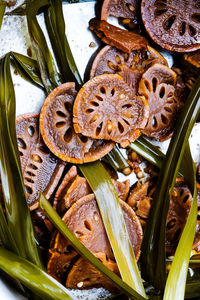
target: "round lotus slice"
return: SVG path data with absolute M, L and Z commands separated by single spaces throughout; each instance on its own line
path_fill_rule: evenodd
M 149 137 L 153 137 L 162 141 L 170 137 L 171 132 L 172 133 L 177 116 L 177 113 L 179 109 L 179 104 L 178 100 L 174 97 L 175 90 L 176 74 L 169 68 L 163 65 L 159 64 L 155 64 L 146 71 L 143 75 L 141 80 L 139 84 L 139 94 L 145 97 L 148 102 L 150 110 L 149 115 L 149 119 L 145 128 L 142 132 Z
M 43 141 L 39 132 L 39 115 L 35 114 L 25 114 L 20 116 L 16 120 L 16 131 L 18 146 L 19 151 L 22 171 L 27 199 L 30 209 L 31 210 L 36 209 L 39 205 L 38 201 L 40 193 L 40 191 L 44 192 L 45 196 L 49 199 L 51 195 L 54 191 L 62 175 L 64 170 L 65 164 L 52 154 Z
M 40 127 L 41 133 L 45 143 L 51 151 L 53 153 L 58 157 L 64 161 L 75 163 L 82 163 L 94 161 L 101 158 L 113 149 L 114 143 L 110 141 L 98 140 L 94 140 L 84 136 L 80 134 L 75 134 L 72 123 L 72 113 L 74 100 L 77 93 L 75 89 L 75 83 L 66 83 L 61 85 L 52 91 L 46 99 L 43 105 L 40 115 Z
M 142 0 L 141 7 L 142 19 L 145 27 L 148 33 L 153 40 L 162 47 L 168 50 L 180 52 L 187 52 L 194 51 L 200 48 L 200 8 L 199 1 L 195 1 L 163 0 Z
M 119 18 L 119 17 L 129 19 L 135 19 L 137 18 L 138 0 L 104 0 L 101 11 L 101 20 L 105 20 L 106 21 L 109 15 Z
M 105 74 L 96 77 L 87 82 L 81 89 L 77 95 L 76 99 L 75 99 L 73 112 L 74 118 L 73 117 L 74 128 L 76 132 L 95 139 L 102 139 L 111 140 L 120 143 L 121 147 L 126 147 L 131 142 L 138 138 L 140 134 L 140 130 L 144 128 L 147 122 L 149 112 L 148 109 L 148 105 L 145 99 L 141 97 L 135 96 L 129 86 L 124 81 L 122 77 L 116 74 Z

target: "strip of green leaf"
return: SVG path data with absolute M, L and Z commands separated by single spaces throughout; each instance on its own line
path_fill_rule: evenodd
M 145 298 L 143 297 L 123 281 L 114 273 L 110 270 L 98 259 L 87 249 L 71 231 L 62 220 L 60 217 L 45 198 L 43 194 L 41 193 L 39 201 L 40 205 L 40 206 L 51 221 L 55 226 L 70 242 L 77 251 L 80 254 L 84 257 L 109 279 L 124 293 L 129 297 L 132 299 L 132 298 L 140 300 L 144 300 Z
M 0 0 L 0 30 L 1 28 L 1 27 L 3 19 L 5 13 L 6 5 L 7 5 L 6 1 Z
M 140 294 L 144 297 L 146 297 L 144 289 L 137 265 L 131 243 L 129 237 L 122 211 L 117 193 L 114 187 L 110 177 L 105 169 L 99 161 L 96 162 L 78 166 L 87 180 L 96 197 L 96 198 L 106 231 L 110 241 L 122 278 L 125 282 L 133 288 Z

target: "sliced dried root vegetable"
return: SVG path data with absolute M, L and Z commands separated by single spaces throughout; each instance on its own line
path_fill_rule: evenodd
M 92 253 L 98 257 L 99 253 L 103 257 L 102 261 L 109 267 L 109 261 L 113 266 L 117 271 L 117 265 L 115 261 L 107 235 L 102 221 L 94 195 L 90 194 L 82 198 L 72 205 L 72 206 L 66 213 L 63 218 L 63 220 L 72 231 L 79 239 Z M 68 263 L 69 252 L 70 254 L 75 250 L 68 251 L 69 243 L 60 233 L 57 233 L 53 241 L 53 245 L 51 251 L 50 250 L 51 256 L 48 265 L 48 270 L 49 274 L 56 278 L 59 278 L 61 273 L 62 274 L 68 270 L 56 269 L 55 264 L 59 266 L 64 264 L 62 263 L 58 264 L 59 255 L 63 255 L 61 259 Z M 137 260 L 139 258 L 142 239 L 142 229 L 138 219 L 130 206 L 123 201 L 120 201 L 124 215 L 134 252 Z M 80 274 L 80 278 L 86 279 L 83 274 Z M 72 279 L 69 278 L 68 284 Z M 75 266 L 73 270 L 77 271 Z M 64 260 L 64 255 L 66 256 Z M 114 267 L 115 263 L 116 267 Z M 76 284 L 78 284 L 79 280 Z
M 75 83 L 66 83 L 61 85 L 55 89 L 49 94 L 44 103 L 40 115 L 40 127 L 41 133 L 45 143 L 51 151 L 53 153 L 58 157 L 64 161 L 67 161 L 73 163 L 84 163 L 94 161 L 101 158 L 113 149 L 114 143 L 110 141 L 98 140 L 94 140 L 80 134 L 79 135 L 75 133 L 73 128 L 72 121 L 72 113 L 74 100 L 77 93 L 75 89 Z
M 129 54 L 119 50 L 117 48 L 109 46 L 105 46 L 96 56 L 92 65 L 90 73 L 90 79 L 98 75 L 107 74 L 112 74 L 117 73 L 122 76 L 125 81 L 133 90 L 135 94 L 138 92 L 138 85 L 142 75 L 151 65 L 155 63 L 159 63 L 167 65 L 166 61 L 156 50 L 149 46 L 147 46 L 148 52 L 143 49 L 139 50 L 134 50 Z
M 40 192 L 42 190 L 48 199 L 49 199 L 56 187 L 62 175 L 65 165 L 65 164 L 52 154 L 48 148 L 47 148 L 42 139 L 39 132 L 39 116 L 36 114 L 27 114 L 19 116 L 16 120 L 16 132 L 21 164 L 26 194 L 30 210 L 36 209 L 38 206 L 38 200 Z
M 198 51 L 197 51 L 190 53 L 184 54 L 184 60 L 190 64 L 198 69 L 200 69 L 200 50 Z
M 125 180 L 124 182 L 117 181 L 112 179 L 112 181 L 114 185 L 117 192 L 118 196 L 121 200 L 126 201 L 127 198 L 129 193 L 130 187 L 130 182 L 129 180 Z
M 100 75 L 92 79 L 85 84 L 83 86 L 78 93 L 74 103 L 73 115 L 74 115 L 73 121 L 75 132 L 97 139 L 104 139 L 112 140 L 116 142 L 119 142 L 122 147 L 126 147 L 131 142 L 138 138 L 140 134 L 140 129 L 144 128 L 147 122 L 149 113 L 149 108 L 145 99 L 141 97 L 135 96 L 129 86 L 124 81 L 122 77 L 116 74 L 103 74 L 105 75 Z
M 132 50 L 146 49 L 148 43 L 146 39 L 140 35 L 120 28 L 112 25 L 107 22 L 103 20 L 101 21 L 96 18 L 94 18 L 90 20 L 89 24 L 89 28 L 96 33 L 99 38 L 104 42 L 119 49 L 130 54 Z
M 139 84 L 139 94 L 145 97 L 148 102 L 150 110 L 149 119 L 143 133 L 149 137 L 153 137 L 160 140 L 164 140 L 170 137 L 171 132 L 172 133 L 176 119 L 178 110 L 180 109 L 180 104 L 178 100 L 174 97 L 175 90 L 176 74 L 171 69 L 166 66 L 159 64 L 155 64 L 146 71 L 143 75 L 141 80 Z
M 184 52 L 194 51 L 200 48 L 200 7 L 198 1 L 190 1 L 168 0 L 142 0 L 141 7 L 142 19 L 145 27 L 148 33 L 153 40 L 162 47 L 171 51 Z
M 187 220 L 190 210 L 192 202 L 192 196 L 188 187 L 187 187 L 182 178 L 177 180 L 172 195 L 170 202 L 169 210 L 167 218 L 166 227 L 166 251 L 167 255 L 174 255 L 178 242 Z M 145 227 L 148 217 L 151 205 L 152 199 L 152 194 L 153 190 L 152 185 L 149 181 L 144 184 L 138 184 L 131 192 L 127 202 L 134 210 L 140 221 L 143 227 Z M 197 216 L 197 223 L 195 237 L 193 245 L 193 248 L 200 244 L 200 236 L 199 232 L 200 226 Z

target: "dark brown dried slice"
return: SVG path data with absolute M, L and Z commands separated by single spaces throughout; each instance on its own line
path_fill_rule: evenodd
M 104 0 L 101 11 L 101 20 L 105 20 L 106 21 L 110 14 L 111 15 L 118 18 L 120 18 L 118 17 L 129 19 L 137 19 L 138 1 L 139 0 Z
M 103 20 L 101 21 L 96 18 L 94 18 L 90 20 L 89 24 L 89 28 L 96 33 L 99 38 L 104 42 L 119 49 L 130 54 L 132 50 L 146 49 L 148 43 L 146 39 L 140 35 L 120 28 L 112 25 L 107 22 Z
M 200 50 L 198 51 L 197 51 L 190 53 L 184 54 L 184 60 L 193 66 L 199 69 L 200 69 Z
M 171 132 L 172 133 L 177 116 L 177 113 L 180 108 L 179 101 L 175 98 L 174 94 L 175 90 L 174 86 L 176 81 L 176 74 L 171 69 L 166 66 L 159 64 L 155 64 L 146 71 L 143 75 L 141 80 L 139 84 L 139 94 L 145 97 L 148 102 L 150 110 L 149 119 L 145 128 L 142 132 L 149 137 L 153 137 L 160 140 L 164 140 L 170 137 Z
M 138 92 L 138 85 L 143 73 L 154 63 L 159 63 L 167 65 L 166 60 L 154 49 L 147 45 L 148 51 L 140 50 L 134 50 L 129 54 L 119 50 L 117 48 L 109 46 L 105 46 L 97 55 L 94 60 L 90 73 L 90 79 L 98 75 L 107 74 L 112 74 L 117 73 L 122 76 L 125 81 L 129 84 L 135 94 Z
M 131 142 L 138 138 L 140 134 L 140 129 L 144 128 L 147 122 L 149 113 L 148 110 L 148 103 L 141 97 L 135 96 L 129 86 L 124 81 L 122 77 L 116 74 L 103 74 L 105 75 L 100 75 L 92 79 L 85 84 L 78 93 L 74 103 L 73 115 L 74 115 L 73 121 L 75 132 L 97 139 L 105 139 L 112 140 L 116 142 L 119 142 L 122 147 L 126 147 Z
M 47 148 L 42 139 L 39 132 L 39 119 L 37 114 L 26 114 L 18 117 L 16 121 L 16 129 L 17 139 L 24 182 L 26 194 L 30 210 L 36 209 L 38 206 L 38 200 L 40 191 L 43 191 L 48 200 L 54 191 L 62 175 L 65 165 L 65 164 L 52 154 L 48 148 Z
M 113 292 L 113 293 L 118 291 L 114 285 L 100 272 L 92 265 L 85 259 L 81 257 L 75 263 L 67 276 L 66 285 L 66 287 L 70 288 L 79 289 L 88 289 L 94 287 L 98 288 L 102 286 L 106 289 Z M 107 259 L 105 253 L 96 253 L 95 256 L 107 267 L 112 271 L 118 274 L 119 275 L 118 267 L 117 266 L 116 262 L 110 259 Z
M 75 134 L 72 123 L 72 113 L 74 100 L 77 93 L 75 89 L 75 83 L 70 83 L 66 83 L 61 85 L 52 91 L 46 99 L 43 105 L 40 115 L 40 127 L 41 133 L 45 143 L 48 147 L 56 156 L 65 161 L 73 163 L 82 163 L 94 161 L 102 157 L 112 150 L 114 143 L 102 140 L 100 141 L 94 140 L 81 135 Z
M 183 52 L 187 52 L 194 51 L 200 48 L 200 5 L 199 1 L 192 1 L 166 0 L 142 0 L 141 6 L 141 10 L 143 22 L 146 29 L 151 38 L 158 44 L 164 48 L 172 51 Z

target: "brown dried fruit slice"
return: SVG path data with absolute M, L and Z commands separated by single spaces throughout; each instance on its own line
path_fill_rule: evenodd
M 141 10 L 143 22 L 146 29 L 151 38 L 158 44 L 164 48 L 173 51 L 181 52 L 185 52 L 194 51 L 200 48 L 200 8 L 199 1 L 195 1 L 163 0 L 142 0 L 141 6 Z
M 139 0 L 104 0 L 101 11 L 101 20 L 105 20 L 106 21 L 109 15 L 119 18 L 119 17 L 129 19 L 137 19 L 138 1 Z
M 154 49 L 147 45 L 148 51 L 141 50 L 133 51 L 129 54 L 119 50 L 117 48 L 109 46 L 104 46 L 94 59 L 90 73 L 90 79 L 98 75 L 107 74 L 112 74 L 117 73 L 122 76 L 125 81 L 133 90 L 135 94 L 138 92 L 138 85 L 143 73 L 154 63 L 159 63 L 167 65 L 166 60 Z
M 73 163 L 82 163 L 94 161 L 102 157 L 112 150 L 114 143 L 102 140 L 94 140 L 81 135 L 75 134 L 72 123 L 72 112 L 74 100 L 77 93 L 75 89 L 75 83 L 66 83 L 61 85 L 55 89 L 49 94 L 44 103 L 41 111 L 40 118 L 40 128 L 43 139 L 46 144 L 52 152 L 58 157 L 65 161 Z
M 179 101 L 175 98 L 174 94 L 175 90 L 174 86 L 176 81 L 176 74 L 169 68 L 163 65 L 159 64 L 155 64 L 146 71 L 143 75 L 141 80 L 139 84 L 139 94 L 145 97 L 148 102 L 150 110 L 149 119 L 145 128 L 142 132 L 149 137 L 153 137 L 160 140 L 164 140 L 170 137 L 173 130 L 179 108 Z
M 112 25 L 107 22 L 103 20 L 101 21 L 96 18 L 94 18 L 90 20 L 89 24 L 89 28 L 96 33 L 99 38 L 101 38 L 102 41 L 123 51 L 129 53 L 133 50 L 146 49 L 148 43 L 146 39 L 140 35 L 120 28 Z
M 196 52 L 184 54 L 184 60 L 195 67 L 199 69 L 200 67 L 200 50 L 198 51 L 194 51 Z
M 144 128 L 147 122 L 149 112 L 148 111 L 148 103 L 141 97 L 135 96 L 129 86 L 124 81 L 122 77 L 116 74 L 105 74 L 96 77 L 85 83 L 77 95 L 74 103 L 73 116 L 74 128 L 76 132 L 97 139 L 105 139 L 112 140 L 116 142 L 119 142 L 122 147 L 126 147 L 131 142 L 138 138 L 140 134 L 140 129 Z
M 113 292 L 113 293 L 118 291 L 116 287 L 100 272 L 92 265 L 85 259 L 81 257 L 75 263 L 67 276 L 66 285 L 66 287 L 71 288 L 78 289 L 76 288 L 83 289 L 88 289 L 94 287 L 99 287 L 103 286 L 106 289 Z M 116 262 L 110 259 L 107 259 L 105 253 L 96 253 L 95 256 L 111 270 L 119 275 L 118 267 L 117 266 Z
M 113 260 L 114 258 L 106 233 L 98 208 L 94 195 L 90 194 L 82 198 L 72 205 L 72 206 L 66 213 L 63 218 L 63 220 L 66 224 L 85 246 L 94 254 L 103 253 L 108 260 Z M 134 212 L 128 204 L 123 201 L 120 201 L 124 215 L 130 237 L 131 242 L 133 246 L 134 252 L 137 260 L 139 258 L 142 239 L 142 229 L 139 221 Z M 54 240 L 53 251 L 57 251 L 59 254 L 63 254 L 66 250 L 69 245 L 68 241 L 58 232 Z M 52 260 L 48 264 L 48 269 L 54 269 L 50 265 L 56 261 Z M 56 270 L 56 276 L 63 271 Z M 56 259 L 57 262 L 57 256 Z
M 117 192 L 118 196 L 121 200 L 126 201 L 126 199 L 127 199 L 130 187 L 130 182 L 131 181 L 127 180 L 123 182 L 117 181 L 112 179 L 112 181 L 114 185 Z
M 46 146 L 43 141 L 39 133 L 39 119 L 37 114 L 26 114 L 18 117 L 16 121 L 16 129 L 17 139 L 20 156 L 22 171 L 26 193 L 27 198 L 30 209 L 31 210 L 35 209 L 39 206 L 38 201 L 40 191 L 43 191 L 47 198 L 49 198 L 55 189 L 62 175 L 65 165 L 65 164 L 52 154 Z

